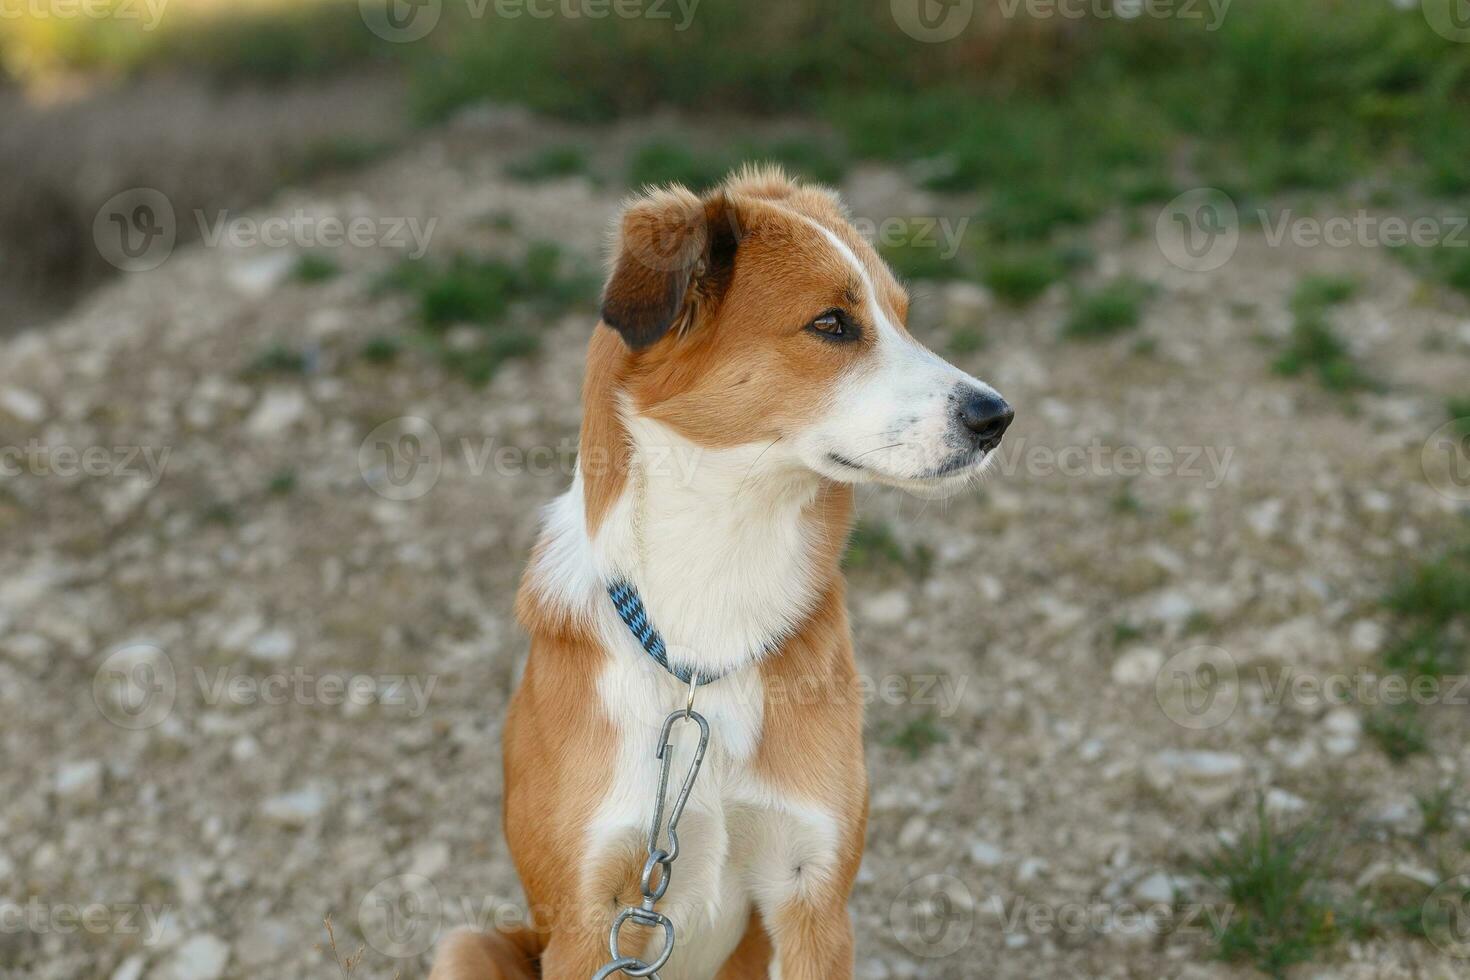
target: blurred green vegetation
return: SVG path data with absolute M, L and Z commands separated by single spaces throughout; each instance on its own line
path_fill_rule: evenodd
M 515 306 L 533 307 L 546 317 L 555 316 L 576 305 L 590 303 L 596 292 L 596 280 L 588 270 L 574 268 L 554 243 L 534 243 L 518 261 L 459 253 L 444 261 L 404 260 L 379 283 L 383 290 L 408 294 L 415 301 L 422 327 L 417 343 L 439 359 L 445 367 L 474 384 L 484 384 L 508 361 L 531 356 L 540 349 L 540 337 L 507 317 Z M 380 345 L 363 353 L 373 363 L 387 363 L 396 357 L 398 349 Z M 457 327 L 466 328 L 457 337 L 451 332 Z
M 1064 328 L 1065 336 L 1075 339 L 1100 339 L 1135 328 L 1141 320 L 1144 305 L 1156 290 L 1152 284 L 1129 278 L 1120 278 L 1089 292 L 1079 292 L 1074 296 L 1072 310 Z
M 1330 322 L 1328 310 L 1351 299 L 1358 291 L 1358 284 L 1350 278 L 1334 276 L 1312 276 L 1302 280 L 1293 293 L 1290 304 L 1294 319 L 1286 348 L 1273 363 L 1274 371 L 1289 378 L 1312 373 L 1327 390 L 1340 393 L 1374 389 L 1379 385 L 1354 357 L 1346 341 L 1341 338 Z
M 172 0 L 149 31 L 135 18 L 11 18 L 0 21 L 0 64 L 13 81 L 80 71 L 120 77 L 182 72 L 218 85 L 280 83 L 350 70 L 389 71 L 404 78 L 415 123 L 430 124 L 481 100 L 511 101 L 568 121 L 597 122 L 673 108 L 705 121 L 799 115 L 809 122 L 799 135 L 763 145 L 734 136 L 721 143 L 658 137 L 628 151 L 622 174 L 630 186 L 678 181 L 697 187 L 714 183 L 742 159 L 772 159 L 811 179 L 835 183 L 856 158 L 896 162 L 928 190 L 977 194 L 979 211 L 958 254 L 944 258 L 931 249 L 891 249 L 894 265 L 911 278 L 977 278 L 1007 303 L 1028 303 L 1083 264 L 1068 237 L 1110 208 L 1162 201 L 1191 186 L 1216 185 L 1242 203 L 1287 190 L 1391 186 L 1394 197 L 1470 195 L 1470 45 L 1447 40 L 1431 29 L 1418 5 L 1374 0 L 1254 0 L 1229 6 L 1217 24 L 1207 7 L 1196 17 L 1034 17 L 982 3 L 965 32 L 947 43 L 920 43 L 897 27 L 888 0 L 715 0 L 698 5 L 687 25 L 674 4 L 664 17 L 499 17 L 497 7 L 446 3 L 436 29 L 413 43 L 389 43 L 369 31 L 357 0 Z M 512 169 L 527 181 L 592 172 L 600 147 L 563 144 L 528 156 Z M 1403 258 L 1432 279 L 1470 293 L 1470 248 L 1402 248 Z M 1336 358 L 1322 317 L 1304 316 L 1296 346 L 1306 359 Z M 377 146 L 342 146 L 302 165 L 304 171 L 371 159 Z

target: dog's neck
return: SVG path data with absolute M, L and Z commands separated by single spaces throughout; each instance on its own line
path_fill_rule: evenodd
M 576 477 L 572 488 L 552 505 L 540 546 L 528 577 L 529 595 L 546 613 L 557 609 L 623 631 L 605 591 L 612 582 L 627 581 L 638 590 L 652 622 L 668 644 L 670 659 L 709 674 L 727 674 L 778 648 L 784 639 L 800 629 L 823 594 L 840 586 L 840 558 L 851 518 L 852 488 L 827 481 L 797 464 L 785 447 L 769 441 L 719 449 L 702 448 L 656 422 L 639 417 L 624 403 L 608 446 L 584 444 L 592 427 L 585 424 Z
M 794 462 L 780 446 L 766 441 L 717 450 L 698 447 L 657 422 L 625 414 L 630 451 L 625 489 L 596 534 L 593 548 L 600 574 L 607 580 L 627 579 L 639 590 L 651 620 L 668 644 L 671 659 L 711 672 L 730 672 L 773 648 L 802 624 L 833 571 L 831 529 L 823 498 L 836 489 Z M 845 537 L 845 525 L 834 533 Z

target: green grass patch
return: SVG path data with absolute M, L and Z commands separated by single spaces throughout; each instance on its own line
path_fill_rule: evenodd
M 1452 398 L 1447 405 L 1448 419 L 1457 423 L 1457 429 L 1462 435 L 1470 436 L 1470 396 L 1460 398 Z
M 627 183 L 634 188 L 672 184 L 680 184 L 696 192 L 701 192 L 721 182 L 731 169 L 731 160 L 727 157 L 697 153 L 680 143 L 672 140 L 659 139 L 644 143 L 633 154 L 628 164 Z
M 952 280 L 965 277 L 965 270 L 957 256 L 947 256 L 938 239 L 926 242 L 906 241 L 901 244 L 882 245 L 879 250 L 882 257 L 896 275 L 907 281 Z
M 1350 277 L 1342 276 L 1310 276 L 1301 280 L 1294 291 L 1290 303 L 1292 310 L 1299 314 L 1319 311 L 1346 302 L 1354 297 L 1358 290 L 1358 282 Z
M 271 375 L 302 375 L 309 372 L 312 360 L 306 353 L 281 343 L 273 343 L 252 358 L 241 373 L 247 377 L 256 378 Z
M 963 356 L 975 353 L 987 347 L 987 339 L 981 331 L 973 327 L 959 327 L 952 331 L 949 338 L 948 347 L 951 353 L 958 356 Z
M 1295 317 L 1286 348 L 1273 363 L 1273 371 L 1288 378 L 1312 374 L 1326 390 L 1343 393 L 1375 389 L 1379 385 L 1357 362 L 1345 341 L 1341 339 L 1329 321 L 1329 309 L 1348 300 L 1356 293 L 1357 285 L 1351 278 L 1315 276 L 1302 279 L 1290 299 L 1290 307 Z
M 383 282 L 387 288 L 407 291 L 417 297 L 421 319 L 430 331 L 441 331 L 456 323 L 491 325 L 503 319 L 515 303 L 526 303 L 540 308 L 542 312 L 553 313 L 580 302 L 590 301 L 595 295 L 596 284 L 588 273 L 566 269 L 567 263 L 557 246 L 547 243 L 533 244 L 519 262 L 460 253 L 441 263 L 430 259 L 404 260 Z
M 844 567 L 851 570 L 894 568 L 901 569 L 914 578 L 925 578 L 932 569 L 933 557 L 931 549 L 921 543 L 909 548 L 899 541 L 887 523 L 863 519 L 857 522 L 853 529 L 843 561 Z
M 1452 288 L 1462 293 L 1470 294 L 1470 247 L 1462 245 L 1441 244 L 1432 246 L 1405 246 L 1394 248 L 1392 252 L 1418 274 L 1432 281 Z
M 1470 547 L 1460 546 L 1405 570 L 1387 592 L 1382 605 L 1395 617 L 1391 636 L 1379 656 L 1384 675 L 1402 678 L 1408 691 L 1416 691 L 1418 684 L 1444 691 L 1440 682 L 1470 670 Z M 1366 729 L 1390 758 L 1399 762 L 1429 749 L 1428 735 L 1423 719 L 1423 709 L 1413 700 L 1400 705 L 1380 708 L 1369 716 Z
M 1429 739 L 1422 719 L 1411 705 L 1382 706 L 1369 713 L 1364 720 L 1364 729 L 1390 760 L 1398 763 L 1429 750 Z
M 267 486 L 267 493 L 273 496 L 285 496 L 291 494 L 295 489 L 298 483 L 297 476 L 294 470 L 288 468 L 280 470 L 273 474 Z
M 1282 829 L 1268 820 L 1263 799 L 1257 803 L 1255 822 L 1233 843 L 1226 844 L 1196 864 L 1196 872 L 1216 885 L 1235 907 L 1231 917 L 1215 936 L 1221 958 L 1232 962 L 1247 962 L 1274 978 L 1283 978 L 1291 966 L 1310 961 L 1318 952 L 1338 940 L 1335 911 L 1325 896 L 1325 843 L 1320 833 L 1307 828 Z
M 506 169 L 507 174 L 516 179 L 528 182 L 537 182 L 589 174 L 588 152 L 582 146 L 573 144 L 560 144 L 544 148 L 511 163 Z
M 916 718 L 911 719 L 895 729 L 885 732 L 881 738 L 882 744 L 901 751 L 911 760 L 918 760 L 934 746 L 948 741 L 948 734 L 940 724 L 939 717 L 931 711 Z
M 524 326 L 505 322 L 514 308 L 542 317 L 554 316 L 575 305 L 592 301 L 596 294 L 596 281 L 585 271 L 573 269 L 556 246 L 542 243 L 532 245 L 518 262 L 461 253 L 441 262 L 426 260 L 405 260 L 384 279 L 381 287 L 414 295 L 428 345 L 448 368 L 473 383 L 485 383 L 505 362 L 534 354 L 539 348 L 539 336 Z M 447 344 L 449 328 L 459 325 L 479 328 L 479 335 L 472 344 Z
M 282 176 L 283 183 L 291 183 L 311 181 L 326 175 L 359 169 L 389 153 L 394 148 L 392 143 L 351 138 L 334 138 L 313 143 L 300 152 L 287 166 Z
M 1385 606 L 1402 618 L 1419 625 L 1437 629 L 1443 629 L 1470 619 L 1470 548 L 1462 547 L 1408 570 L 1391 589 L 1385 598 Z
M 307 284 L 319 284 L 335 278 L 342 272 L 335 259 L 314 253 L 307 253 L 299 257 L 292 271 L 293 278 L 299 282 Z
M 1034 301 L 1055 283 L 1062 280 L 1068 269 L 1055 251 L 1046 248 L 1025 247 L 984 251 L 979 261 L 981 282 L 1002 301 L 1015 306 L 1023 306 Z
M 402 344 L 394 338 L 383 336 L 378 336 L 370 339 L 362 348 L 361 355 L 369 363 L 381 366 L 394 362 L 402 351 Z
M 1108 337 L 1133 329 L 1141 320 L 1144 306 L 1156 289 L 1152 284 L 1129 278 L 1119 278 L 1094 291 L 1079 291 L 1074 295 L 1071 313 L 1063 328 L 1063 335 L 1069 338 L 1088 340 Z
M 1113 623 L 1112 628 L 1111 642 L 1114 649 L 1118 649 L 1126 645 L 1140 640 L 1147 635 L 1146 630 L 1139 626 L 1127 620 L 1118 620 Z

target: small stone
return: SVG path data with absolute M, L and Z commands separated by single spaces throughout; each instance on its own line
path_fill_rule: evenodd
M 261 813 L 266 819 L 287 827 L 301 827 L 321 815 L 325 808 L 327 800 L 325 794 L 319 787 L 311 786 L 274 797 L 264 802 L 261 807 Z
M 286 249 L 275 249 L 258 256 L 240 260 L 230 265 L 226 272 L 226 280 L 239 293 L 249 298 L 260 299 L 269 295 L 289 276 L 297 260 L 296 254 Z
M 55 777 L 55 791 L 60 798 L 80 802 L 94 802 L 100 797 L 103 779 L 103 764 L 96 759 L 63 764 L 58 770 Z
M 288 660 L 296 651 L 296 639 L 288 630 L 277 628 L 259 634 L 249 643 L 248 652 L 251 657 L 261 660 L 279 663 Z
M 1404 834 L 1418 834 L 1423 828 L 1423 810 L 1415 799 L 1406 798 L 1385 800 L 1369 808 L 1365 814 L 1365 820 L 1370 823 L 1393 828 Z
M 1254 656 L 1250 655 L 1249 647 L 1245 651 L 1247 659 L 1256 664 L 1295 665 L 1320 661 L 1333 653 L 1333 638 L 1328 636 L 1313 617 L 1302 616 L 1277 625 L 1266 632 L 1255 645 Z
M 140 980 L 145 966 L 145 959 L 141 956 L 135 955 L 123 961 L 111 974 L 110 980 Z
M 1162 652 L 1154 648 L 1139 647 L 1125 652 L 1112 666 L 1112 678 L 1118 685 L 1131 687 L 1150 685 L 1155 683 L 1159 670 L 1164 666 L 1165 658 Z
M 260 746 L 256 739 L 249 735 L 241 735 L 235 739 L 231 746 L 230 753 L 232 760 L 239 763 L 250 762 L 259 756 Z
M 307 412 L 308 404 L 304 394 L 296 389 L 272 389 L 264 394 L 246 423 L 246 430 L 253 436 L 266 437 L 280 434 L 302 419 Z
M 1323 748 L 1330 754 L 1339 757 L 1348 755 L 1356 751 L 1359 746 L 1362 724 L 1357 712 L 1350 708 L 1343 707 L 1330 710 L 1323 720 L 1323 726 L 1326 733 L 1322 741 Z
M 909 818 L 901 830 L 897 841 L 899 849 L 908 850 L 919 844 L 927 834 L 928 828 L 927 820 L 921 815 L 916 815 Z
M 895 589 L 877 594 L 866 601 L 862 606 L 865 619 L 877 625 L 894 625 L 907 619 L 910 613 L 911 605 L 909 598 L 903 591 Z
M 45 402 L 41 397 L 26 389 L 17 387 L 0 387 L 0 410 L 23 422 L 32 423 L 39 423 L 45 418 L 47 409 Z
M 218 980 L 223 974 L 231 953 L 229 945 L 213 935 L 202 934 L 191 937 L 182 944 L 164 966 L 163 976 L 171 980 Z
M 449 865 L 451 854 L 449 845 L 441 841 L 429 841 L 418 846 L 414 850 L 409 872 L 429 879 L 433 878 Z
M 1174 903 L 1176 894 L 1184 892 L 1181 881 L 1163 871 L 1157 871 L 1145 877 L 1135 884 L 1132 890 L 1133 897 L 1140 903 L 1151 905 Z
M 1018 866 L 1016 876 L 1016 881 L 1021 884 L 1025 884 L 1035 881 L 1049 870 L 1049 863 L 1043 859 L 1033 857 L 1029 857 L 1022 860 Z
M 1304 799 L 1278 787 L 1272 787 L 1267 791 L 1264 801 L 1268 814 L 1275 816 L 1284 816 L 1300 813 L 1308 809 L 1308 804 Z
M 1197 805 L 1210 806 L 1225 802 L 1237 792 L 1247 773 L 1246 761 L 1238 754 L 1209 751 L 1188 751 L 1166 750 L 1154 755 L 1145 767 L 1144 777 L 1153 788 L 1161 792 L 1179 792 Z
M 979 867 L 987 869 L 993 869 L 998 867 L 1003 863 L 1005 855 L 998 847 L 983 841 L 976 841 L 971 843 L 969 850 L 970 860 Z
M 1269 499 L 1248 510 L 1246 514 L 1246 521 L 1252 532 L 1258 539 L 1269 540 L 1279 533 L 1285 504 L 1280 499 Z
M 1420 896 L 1436 887 L 1441 880 L 1436 873 L 1424 867 L 1400 861 L 1380 861 L 1373 864 L 1358 877 L 1357 886 L 1360 890 L 1371 892 L 1379 896 L 1395 895 L 1407 898 Z
M 1350 708 L 1340 707 L 1329 711 L 1323 720 L 1323 726 L 1329 732 L 1335 735 L 1351 736 L 1356 737 L 1362 733 L 1362 724 L 1358 713 Z
M 1394 501 L 1390 495 L 1381 491 L 1369 490 L 1362 493 L 1361 502 L 1365 510 L 1371 513 L 1387 513 L 1394 509 Z
M 245 650 L 251 639 L 264 628 L 264 619 L 259 613 L 251 612 L 232 621 L 223 628 L 219 638 L 219 644 L 222 650 L 237 653 Z
M 1185 594 L 1176 590 L 1168 590 L 1158 594 L 1152 604 L 1151 615 L 1154 619 L 1167 625 L 1181 625 L 1197 612 L 1194 602 Z
M 1355 622 L 1349 631 L 1349 644 L 1353 652 L 1366 655 L 1376 653 L 1382 648 L 1386 636 L 1384 627 L 1376 621 L 1366 619 Z

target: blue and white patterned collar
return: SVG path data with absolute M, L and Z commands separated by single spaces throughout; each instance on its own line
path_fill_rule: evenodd
M 651 621 L 646 608 L 636 588 L 625 579 L 608 584 L 607 591 L 618 614 L 650 658 L 683 683 L 690 684 L 697 674 L 687 666 L 672 664 L 668 658 L 667 647 L 663 638 Z M 702 686 L 719 680 L 735 671 L 732 669 L 712 674 L 701 671 L 697 673 L 698 684 Z

